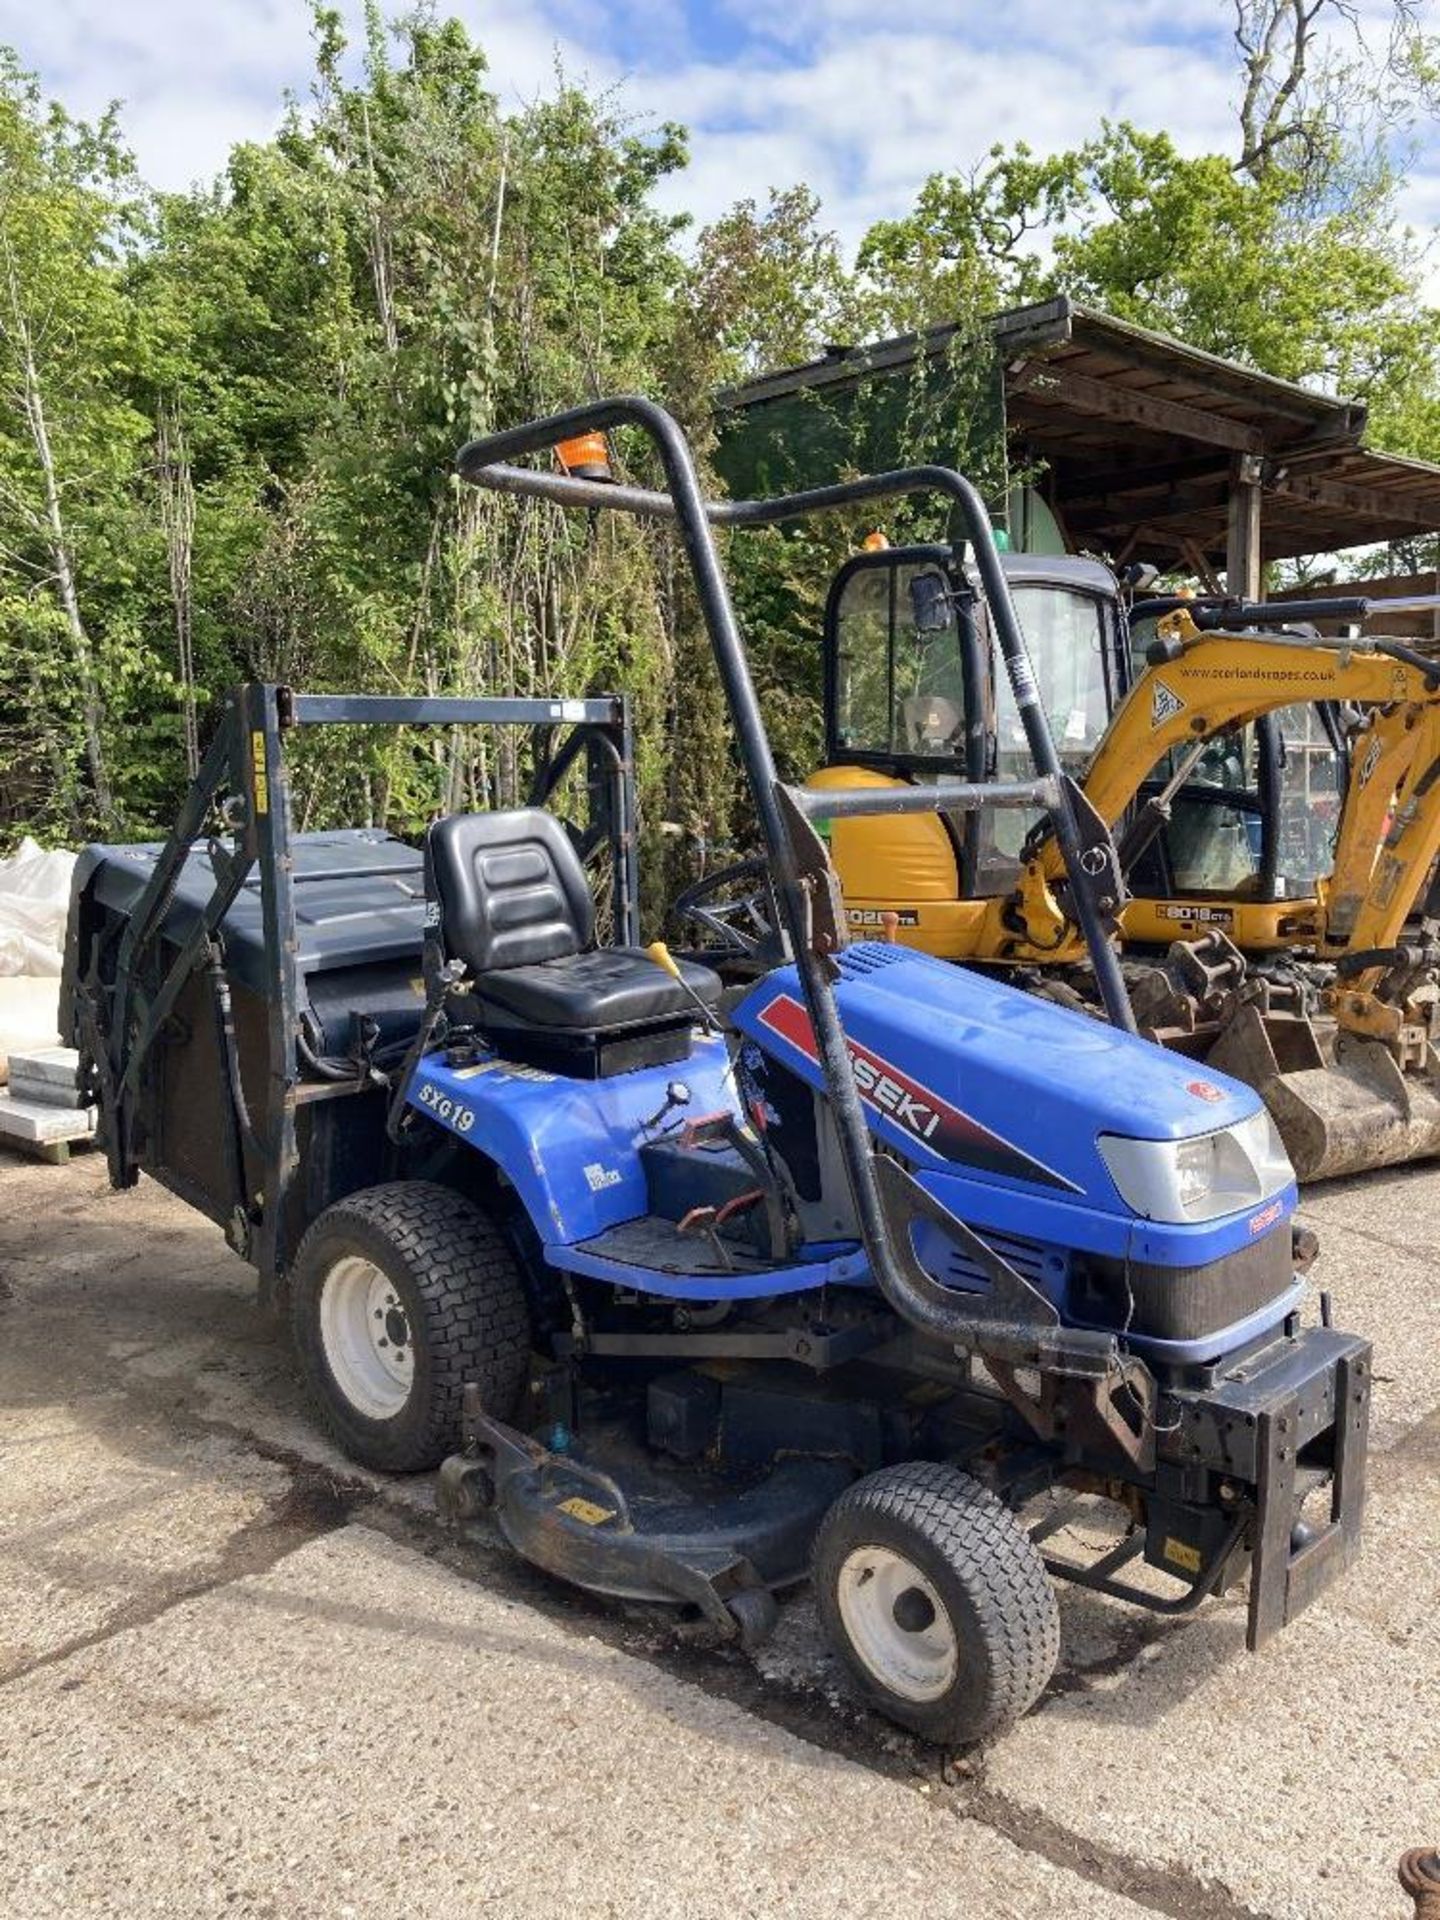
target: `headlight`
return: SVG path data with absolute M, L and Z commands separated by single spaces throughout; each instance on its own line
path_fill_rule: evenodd
M 1106 1134 L 1099 1137 L 1098 1148 L 1122 1198 L 1140 1215 L 1161 1222 L 1184 1223 L 1214 1219 L 1264 1201 L 1287 1186 L 1294 1177 L 1283 1143 L 1268 1111 L 1263 1109 L 1236 1126 L 1179 1141 L 1147 1141 Z

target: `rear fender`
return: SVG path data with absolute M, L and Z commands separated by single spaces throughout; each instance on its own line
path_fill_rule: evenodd
M 647 1212 L 646 1182 L 638 1150 L 650 1121 L 665 1107 L 669 1085 L 680 1079 L 691 1092 L 685 1111 L 696 1114 L 738 1109 L 725 1044 L 718 1036 L 697 1036 L 691 1059 L 594 1080 L 573 1079 L 491 1055 L 469 1064 L 447 1066 L 443 1051 L 427 1055 L 418 1065 L 408 1093 L 408 1104 L 492 1163 L 515 1190 L 542 1242 L 570 1245 Z

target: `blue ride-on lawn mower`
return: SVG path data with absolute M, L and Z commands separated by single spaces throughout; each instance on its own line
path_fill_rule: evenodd
M 750 1646 L 774 1624 L 777 1592 L 810 1574 L 827 1634 L 879 1709 L 922 1735 L 953 1744 L 995 1733 L 1038 1699 L 1059 1655 L 1054 1577 L 1175 1615 L 1248 1578 L 1252 1648 L 1303 1609 L 1355 1556 L 1363 1497 L 1371 1352 L 1363 1339 L 1299 1322 L 1310 1238 L 1293 1228 L 1294 1176 L 1256 1094 L 1135 1037 L 1107 930 L 1120 898 L 1113 846 L 1059 768 L 980 498 L 957 473 L 924 467 L 765 502 L 705 502 L 679 428 L 649 401 L 605 401 L 468 445 L 459 471 L 477 486 L 678 522 L 758 819 L 771 894 L 767 943 L 741 986 L 639 939 L 628 709 L 623 700 L 405 699 L 239 688 L 166 844 L 88 849 L 77 868 L 64 992 L 117 1186 L 146 1171 L 216 1220 L 291 1317 L 300 1367 L 331 1429 L 354 1459 L 387 1471 L 439 1468 L 441 1506 L 460 1520 L 488 1513 L 520 1554 L 592 1592 L 668 1606 Z M 969 536 L 1035 761 L 1033 780 L 806 792 L 778 779 L 712 533 L 920 490 L 948 497 Z M 885 942 L 851 942 L 817 820 L 901 807 L 958 814 L 982 804 L 1050 809 L 1110 1025 Z M 533 805 L 436 819 L 418 850 L 377 830 L 292 833 L 284 743 L 312 724 L 529 727 L 538 743 Z M 514 464 L 578 435 L 640 428 L 658 448 L 668 493 Z M 1113 1505 L 1118 1538 L 1086 1560 L 1054 1552 L 1072 1489 Z M 599 945 L 588 865 L 602 868 L 615 944 Z M 545 804 L 563 789 L 587 795 L 572 826 Z

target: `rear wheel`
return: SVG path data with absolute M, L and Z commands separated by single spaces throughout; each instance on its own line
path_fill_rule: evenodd
M 832 1505 L 816 1537 L 813 1573 L 819 1611 L 829 1637 L 872 1701 L 890 1718 L 928 1739 L 955 1746 L 992 1735 L 1024 1714 L 1044 1690 L 1059 1657 L 1059 1623 L 1055 1597 L 1040 1554 L 1021 1524 L 993 1494 L 957 1468 L 931 1463 L 909 1463 L 872 1474 L 851 1487 Z
M 530 1343 L 529 1317 L 518 1265 L 501 1233 L 478 1207 L 448 1189 L 420 1181 L 369 1188 L 337 1203 L 315 1220 L 300 1247 L 291 1280 L 292 1329 L 299 1362 L 324 1419 L 348 1455 L 366 1465 L 388 1471 L 413 1471 L 433 1466 L 460 1445 L 461 1399 L 466 1381 L 477 1382 L 487 1411 L 504 1420 L 512 1415 L 526 1376 Z

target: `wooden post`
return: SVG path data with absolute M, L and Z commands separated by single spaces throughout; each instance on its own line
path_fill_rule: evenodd
M 1228 506 L 1226 569 L 1226 589 L 1229 594 L 1251 602 L 1261 598 L 1261 458 L 1253 454 L 1239 453 L 1232 460 Z

